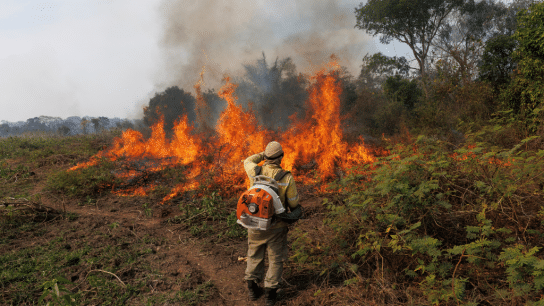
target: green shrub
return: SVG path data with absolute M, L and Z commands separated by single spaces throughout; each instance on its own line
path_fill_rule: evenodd
M 526 151 L 522 149 L 535 138 L 528 138 L 512 148 L 500 149 L 479 141 L 485 133 L 470 134 L 467 143 L 453 152 L 448 149 L 450 145 L 421 135 L 412 145 L 396 145 L 390 155 L 379 159 L 374 165 L 368 165 L 337 182 L 334 188 L 344 190 L 344 201 L 327 203 L 330 211 L 325 223 L 331 233 L 316 237 L 294 233 L 293 258 L 300 266 L 308 269 L 319 268 L 325 273 L 351 279 L 355 272 L 374 280 L 377 271 L 382 275 L 389 275 L 388 283 L 405 284 L 398 289 L 406 291 L 409 286 L 418 286 L 421 293 L 432 305 L 451 302 L 476 303 L 486 300 L 491 303 L 527 303 L 539 301 L 543 282 L 544 256 L 539 253 L 543 238 L 540 226 L 543 219 L 540 201 L 544 196 L 543 183 L 544 151 Z M 501 298 L 496 297 L 505 290 L 509 293 Z
M 528 10 L 522 10 L 518 15 L 518 27 L 514 35 L 514 39 L 518 41 L 518 47 L 513 54 L 513 59 L 518 61 L 514 76 L 506 89 L 501 92 L 501 100 L 503 108 L 506 112 L 502 114 L 507 118 L 518 120 L 520 129 L 526 130 L 526 135 L 531 135 L 538 131 L 541 127 L 543 122 L 543 114 L 544 105 L 542 102 L 544 95 L 544 50 L 544 16 L 544 3 L 534 3 Z

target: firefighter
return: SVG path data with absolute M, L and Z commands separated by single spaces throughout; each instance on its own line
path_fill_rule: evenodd
M 264 279 L 264 290 L 266 305 L 271 306 L 275 304 L 278 290 L 282 277 L 283 263 L 287 256 L 287 240 L 288 224 L 295 222 L 302 216 L 302 208 L 299 204 L 299 199 L 293 175 L 288 171 L 278 182 L 280 199 L 285 208 L 290 210 L 290 213 L 285 212 L 276 216 L 276 222 L 269 230 L 248 229 L 248 245 L 247 266 L 245 274 L 249 292 L 249 299 L 255 301 L 262 295 L 263 289 L 257 285 L 263 279 L 265 250 L 267 250 L 269 266 Z M 273 141 L 266 146 L 265 151 L 248 157 L 244 162 L 244 167 L 252 186 L 254 176 L 261 175 L 273 178 L 280 172 L 286 172 L 281 167 L 281 163 L 284 153 L 279 142 Z M 262 167 L 257 165 L 264 160 Z

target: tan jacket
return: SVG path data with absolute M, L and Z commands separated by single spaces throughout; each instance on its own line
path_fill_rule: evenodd
M 299 198 L 293 174 L 289 173 L 282 178 L 278 183 L 279 187 L 279 196 L 281 201 L 286 209 L 287 205 L 292 209 L 299 205 Z M 264 160 L 264 153 L 258 153 L 246 158 L 244 162 L 244 168 L 249 178 L 251 187 L 253 184 L 253 179 L 256 175 L 255 169 L 260 162 Z M 260 174 L 272 178 L 283 169 L 279 166 L 274 164 L 264 165 Z M 287 226 L 285 222 L 281 221 L 276 225 Z M 271 228 L 276 228 L 281 226 L 274 226 Z

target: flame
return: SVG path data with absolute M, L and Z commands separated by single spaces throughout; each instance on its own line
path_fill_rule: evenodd
M 164 170 L 172 166 L 183 165 L 186 173 L 184 182 L 173 187 L 168 195 L 163 198 L 161 203 L 166 203 L 182 193 L 193 190 L 202 190 L 218 187 L 228 193 L 234 193 L 244 188 L 244 183 L 247 179 L 241 163 L 248 156 L 263 151 L 268 141 L 277 140 L 282 144 L 285 154 L 282 166 L 286 169 L 302 175 L 305 167 L 315 167 L 321 178 L 328 179 L 358 164 L 375 162 L 375 157 L 365 145 L 362 137 L 358 143 L 351 144 L 345 141 L 341 126 L 340 109 L 340 97 L 342 90 L 338 77 L 339 66 L 334 61 L 329 64 L 329 69 L 321 71 L 311 78 L 311 84 L 309 88 L 308 110 L 304 120 L 296 121 L 293 115 L 291 127 L 281 134 L 266 130 L 259 125 L 255 115 L 251 109 L 245 110 L 237 102 L 236 87 L 227 76 L 217 94 L 228 103 L 225 110 L 221 113 L 214 132 L 207 124 L 203 115 L 209 111 L 201 90 L 204 68 L 200 75 L 200 79 L 194 87 L 197 95 L 196 110 L 199 127 L 197 132 L 185 116 L 175 122 L 171 139 L 167 138 L 164 129 L 164 116 L 151 127 L 151 136 L 146 140 L 140 132 L 128 129 L 119 137 L 114 139 L 113 145 L 95 155 L 87 162 L 74 166 L 69 170 L 74 170 L 97 165 L 102 158 L 125 163 L 125 167 L 116 172 L 117 177 L 127 181 L 134 180 L 140 175 Z M 147 186 L 125 188 L 114 193 L 121 195 L 145 195 L 153 187 Z
M 340 97 L 342 90 L 337 77 L 337 70 L 327 72 L 323 70 L 311 79 L 315 82 L 310 87 L 309 103 L 310 107 L 308 117 L 312 118 L 307 122 L 296 124 L 287 132 L 285 141 L 286 153 L 284 164 L 287 169 L 293 169 L 296 164 L 307 164 L 313 161 L 317 163 L 318 172 L 325 178 L 329 178 L 335 175 L 334 170 L 339 166 L 348 167 L 360 163 L 369 163 L 375 160 L 363 143 L 351 146 L 343 140 L 340 117 Z
M 259 127 L 256 117 L 251 110 L 245 112 L 240 105 L 236 104 L 237 97 L 235 94 L 236 84 L 232 84 L 227 76 L 225 83 L 218 92 L 219 97 L 227 101 L 227 107 L 221 114 L 216 128 L 219 138 L 218 148 L 224 148 L 225 162 L 231 168 L 240 169 L 240 161 L 244 159 L 248 156 L 248 152 L 259 152 L 263 151 L 268 139 L 266 131 Z
M 114 191 L 113 193 L 120 196 L 147 196 L 149 191 L 153 190 L 156 186 L 157 185 L 152 185 L 148 186 L 142 186 L 129 188 L 122 190 Z

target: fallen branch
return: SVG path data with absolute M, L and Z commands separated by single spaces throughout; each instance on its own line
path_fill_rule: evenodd
M 113 276 L 121 283 L 123 287 L 126 287 L 125 283 L 116 275 L 115 274 L 104 270 L 96 269 L 94 270 L 92 270 L 88 272 L 86 277 L 86 279 L 88 275 L 92 272 L 101 272 L 109 274 Z

